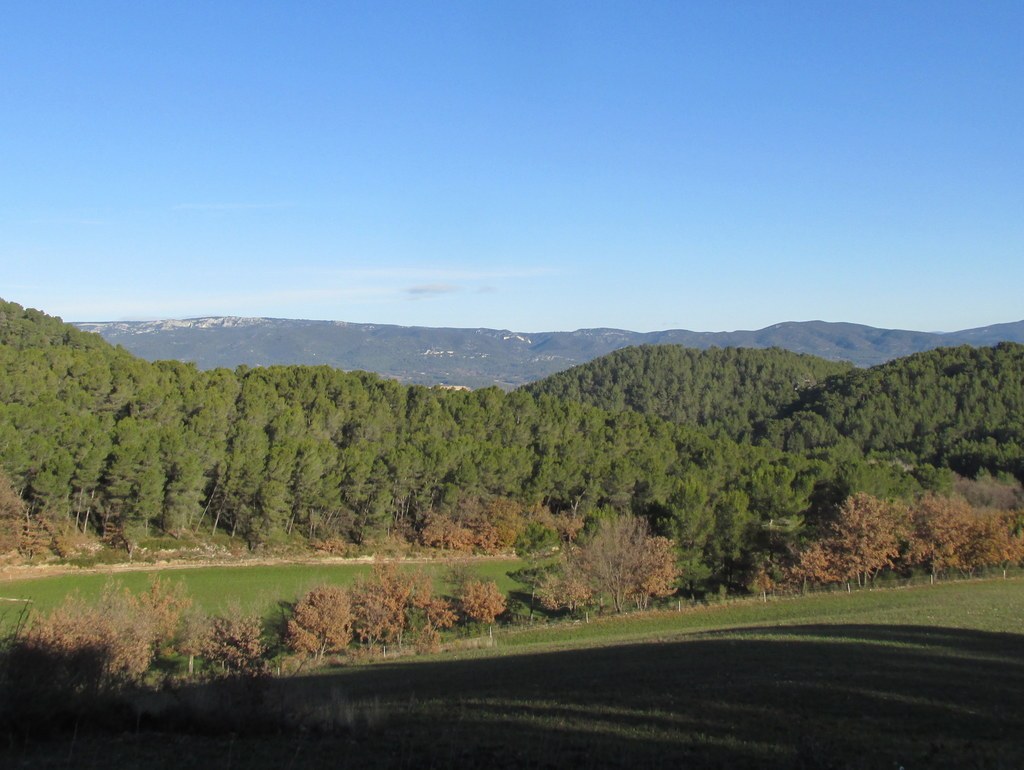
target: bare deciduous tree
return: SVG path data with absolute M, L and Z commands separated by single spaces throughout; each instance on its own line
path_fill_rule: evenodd
M 671 594 L 675 589 L 675 582 L 678 576 L 670 541 L 664 538 L 651 536 L 646 522 L 636 517 L 626 515 L 603 521 L 591 539 L 570 553 L 569 559 L 576 561 L 575 569 L 586 578 L 595 593 L 609 595 L 617 612 L 621 612 L 627 601 L 633 601 L 638 608 L 646 608 L 651 596 Z

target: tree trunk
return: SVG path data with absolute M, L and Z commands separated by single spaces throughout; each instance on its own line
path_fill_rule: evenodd
M 194 532 L 198 533 L 199 528 L 215 498 L 219 485 L 219 478 L 215 483 L 213 490 L 211 492 L 206 505 L 204 508 L 200 517 L 194 528 Z M 216 523 L 215 521 L 213 532 L 215 535 L 216 529 Z M 219 511 L 217 517 L 219 520 Z

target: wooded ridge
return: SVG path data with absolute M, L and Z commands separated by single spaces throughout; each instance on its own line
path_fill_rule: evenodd
M 149 363 L 37 311 L 3 302 L 0 314 L 0 458 L 10 481 L 3 546 L 23 552 L 73 554 L 81 538 L 96 538 L 128 552 L 155 535 L 190 540 L 225 534 L 254 548 L 286 544 L 362 550 L 386 539 L 450 550 L 529 550 L 573 541 L 581 530 L 627 513 L 643 519 L 653 535 L 669 538 L 690 590 L 719 586 L 745 591 L 759 573 L 783 574 L 810 542 L 820 540 L 854 493 L 910 501 L 927 492 L 948 493 L 961 484 L 985 505 L 998 498 L 1000 510 L 1021 505 L 1024 346 L 1006 343 L 990 349 L 959 348 L 920 354 L 866 371 L 781 351 L 719 350 L 705 352 L 659 347 L 627 350 L 575 371 L 549 383 L 508 393 L 494 387 L 468 392 L 406 385 L 365 373 L 299 366 L 206 371 L 178 362 Z M 979 481 L 957 481 L 954 471 L 975 478 Z
M 407 383 L 509 388 L 525 384 L 625 347 L 654 344 L 675 345 L 704 350 L 712 347 L 779 348 L 866 367 L 928 349 L 966 344 L 983 346 L 1005 341 L 1024 342 L 1024 321 L 942 334 L 876 328 L 850 323 L 828 323 L 819 321 L 779 323 L 757 331 L 697 332 L 676 329 L 643 333 L 606 328 L 531 333 L 482 328 L 474 329 L 413 327 L 321 321 L 262 318 L 209 317 L 183 320 L 80 323 L 79 328 L 100 333 L 104 338 L 149 361 L 169 359 L 195 362 L 199 368 L 284 365 L 328 365 L 342 369 L 371 371 Z

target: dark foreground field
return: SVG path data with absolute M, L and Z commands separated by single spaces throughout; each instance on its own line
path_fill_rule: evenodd
M 97 768 L 120 767 L 298 768 L 309 767 L 591 767 L 1024 768 L 1024 634 L 991 630 L 990 617 L 978 616 L 973 629 L 914 624 L 918 611 L 905 623 L 887 624 L 829 622 L 709 631 L 640 642 L 446 660 L 415 660 L 369 665 L 227 691 L 198 688 L 179 695 L 193 716 L 171 709 L 158 719 L 139 716 L 136 729 L 112 735 L 87 730 L 10 747 L 5 756 L 11 766 Z M 1004 585 L 967 584 L 933 591 L 934 603 L 960 627 L 998 594 L 1019 606 L 1024 584 L 1008 580 Z M 875 592 L 882 616 L 892 607 L 891 592 Z

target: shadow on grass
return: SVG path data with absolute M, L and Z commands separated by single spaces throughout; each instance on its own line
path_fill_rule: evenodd
M 221 725 L 231 738 L 216 735 L 216 719 L 203 730 L 189 718 L 188 705 L 206 701 L 215 709 L 234 708 L 213 685 L 187 688 L 174 695 L 178 710 L 156 703 L 149 717 L 140 703 L 138 724 L 173 734 L 138 733 L 131 744 L 143 767 L 173 767 L 196 762 L 217 763 L 230 739 L 235 763 L 251 767 L 340 765 L 407 767 L 919 767 L 1024 767 L 1024 636 L 921 626 L 812 625 L 709 633 L 683 640 L 464 660 L 406 661 L 347 668 L 310 676 L 263 682 L 256 691 L 235 693 L 252 704 Z M 181 733 L 191 733 L 188 751 L 161 759 L 148 745 L 181 740 Z

